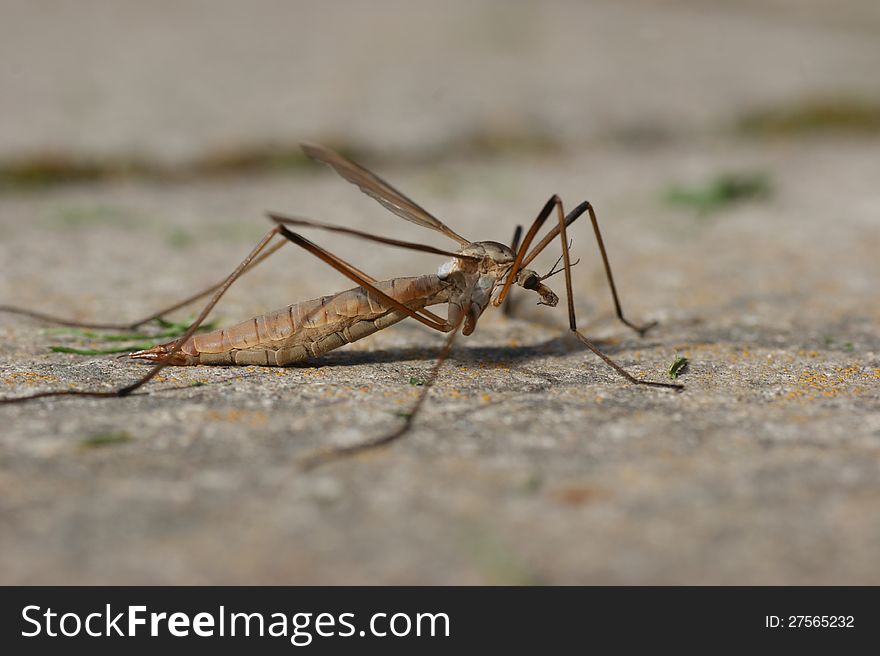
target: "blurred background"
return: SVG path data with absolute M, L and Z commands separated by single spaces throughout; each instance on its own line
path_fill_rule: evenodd
M 411 326 L 383 332 L 319 366 L 280 371 L 178 370 L 167 380 L 199 388 L 110 403 L 61 401 L 0 408 L 12 430 L 0 439 L 0 577 L 5 582 L 234 583 L 878 583 L 880 426 L 877 284 L 880 268 L 880 4 L 873 0 L 404 1 L 0 2 L 0 301 L 84 319 L 132 319 L 220 279 L 267 230 L 264 210 L 285 211 L 448 248 L 441 237 L 401 221 L 300 154 L 299 141 L 325 143 L 366 163 L 468 238 L 504 241 L 555 192 L 571 207 L 588 198 L 599 212 L 623 300 L 631 319 L 660 319 L 660 329 L 642 342 L 615 321 L 588 227 L 574 233 L 575 295 L 583 327 L 638 375 L 661 379 L 677 355 L 690 359 L 684 396 L 631 390 L 563 337 L 566 318 L 518 298 L 515 320 L 487 315 L 474 338 L 460 345 L 416 435 L 393 450 L 304 475 L 297 459 L 312 448 L 362 439 L 388 429 L 390 407 L 407 406 L 417 392 L 405 381 L 428 370 L 440 338 Z M 0 316 L 0 377 L 5 395 L 58 387 L 122 384 L 141 370 L 123 361 L 48 352 L 47 343 L 93 348 L 90 336 L 53 333 L 21 317 Z M 226 323 L 350 285 L 291 248 L 242 280 L 218 309 Z M 379 278 L 426 273 L 439 261 L 320 234 L 315 239 Z
M 31 3 L 4 1 L 2 40 L 4 101 L 0 127 L 0 146 L 7 163 L 41 154 L 103 162 L 132 160 L 180 164 L 212 154 L 289 147 L 306 138 L 356 146 L 387 154 L 454 153 L 453 147 L 504 146 L 506 141 L 546 144 L 573 151 L 594 139 L 688 137 L 725 130 L 757 112 L 803 111 L 818 102 L 868 111 L 879 95 L 876 82 L 878 10 L 871 1 L 770 0 L 731 3 L 688 0 L 601 2 L 392 2 L 154 2 Z

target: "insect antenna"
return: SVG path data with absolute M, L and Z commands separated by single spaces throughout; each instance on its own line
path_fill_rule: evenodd
M 564 266 L 556 269 L 564 258 L 561 254 L 548 273 L 538 279 L 543 281 L 563 271 L 565 267 Z M 570 265 L 570 268 L 572 268 L 580 262 L 580 258 Z M 569 249 L 571 249 L 574 240 L 569 240 Z

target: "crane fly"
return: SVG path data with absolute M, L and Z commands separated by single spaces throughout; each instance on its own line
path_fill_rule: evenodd
M 320 453 L 310 460 L 311 464 L 389 444 L 408 432 L 459 332 L 466 336 L 474 332 L 479 318 L 489 306 L 501 306 L 514 284 L 537 295 L 539 304 L 556 307 L 559 297 L 543 282 L 553 275 L 564 273 L 569 328 L 578 340 L 628 382 L 638 385 L 681 390 L 683 385 L 638 379 L 617 364 L 578 330 L 572 290 L 570 246 L 566 229 L 583 214 L 589 215 L 618 319 L 641 336 L 655 324 L 635 325 L 624 317 L 594 207 L 586 200 L 566 215 L 560 198 L 554 194 L 544 205 L 523 238 L 518 225 L 511 247 L 495 241 L 472 241 L 465 238 L 374 173 L 335 152 L 316 145 L 301 146 L 309 157 L 327 165 L 399 217 L 440 233 L 458 244 L 455 251 L 394 239 L 298 217 L 271 212 L 267 213 L 274 225 L 235 270 L 220 283 L 138 321 L 127 324 L 89 323 L 73 321 L 19 308 L 0 306 L 1 310 L 69 326 L 109 329 L 132 329 L 212 294 L 194 321 L 178 339 L 127 354 L 132 359 L 152 363 L 152 368 L 132 383 L 113 391 L 68 390 L 43 392 L 0 401 L 12 403 L 53 396 L 124 397 L 143 386 L 167 366 L 216 365 L 248 365 L 283 366 L 313 358 L 377 332 L 409 317 L 448 336 L 414 406 L 397 429 L 373 440 Z M 253 318 L 233 326 L 204 333 L 196 333 L 221 297 L 239 277 L 265 260 L 288 242 L 298 245 L 356 283 L 357 287 L 331 295 L 295 304 Z M 383 244 L 447 257 L 435 273 L 379 281 L 291 229 L 291 225 L 344 234 Z M 543 277 L 527 266 L 558 237 L 562 254 L 554 267 Z M 534 246 L 538 233 L 554 212 L 557 221 Z M 426 309 L 439 303 L 448 306 L 445 318 Z

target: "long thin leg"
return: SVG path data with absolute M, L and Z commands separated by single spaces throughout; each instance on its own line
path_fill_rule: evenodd
M 655 382 L 635 378 L 609 357 L 603 353 L 594 344 L 578 331 L 577 327 L 572 287 L 570 255 L 569 251 L 564 214 L 561 201 L 557 205 L 559 232 L 562 244 L 563 262 L 570 329 L 574 334 L 584 345 L 618 373 L 633 384 L 682 390 L 684 386 L 680 384 Z
M 567 215 L 563 223 L 556 225 L 524 259 L 521 266 L 525 267 L 566 227 L 570 225 L 585 212 L 589 214 L 600 253 L 614 304 L 617 318 L 624 324 L 642 336 L 653 327 L 657 325 L 656 321 L 643 325 L 637 325 L 632 323 L 624 317 L 606 250 L 594 209 L 589 201 L 584 201 Z
M 348 262 L 324 249 L 322 249 L 312 242 L 309 242 L 314 248 L 322 250 L 325 256 L 329 256 L 331 258 L 342 267 L 347 269 L 361 278 L 371 283 L 376 283 L 377 279 L 358 269 Z M 441 324 L 445 322 L 443 318 L 429 311 L 425 308 L 416 311 Z M 305 241 L 309 241 L 301 236 L 299 237 Z M 343 270 L 333 265 L 338 270 Z
M 200 299 L 214 292 L 224 284 L 225 279 L 189 297 L 138 320 L 128 323 L 94 323 L 75 321 L 40 312 L 14 306 L 0 305 L 0 312 L 30 317 L 53 324 L 78 328 L 114 330 L 134 330 L 153 320 L 163 317 Z M 279 241 L 256 259 L 247 267 L 243 273 L 249 272 L 288 243 L 286 241 Z
M 417 414 L 426 400 L 428 391 L 435 381 L 441 366 L 447 358 L 464 317 L 453 327 L 446 322 L 434 322 L 419 315 L 414 311 L 374 286 L 370 277 L 349 266 L 341 259 L 298 234 L 291 231 L 283 225 L 279 225 L 281 234 L 294 243 L 300 246 L 381 298 L 398 309 L 405 312 L 425 325 L 444 332 L 450 331 L 436 362 L 417 400 L 399 428 L 389 434 L 358 444 L 345 447 L 338 447 L 323 451 L 306 458 L 302 465 L 307 469 L 338 459 L 386 446 L 400 438 L 409 431 Z
M 387 446 L 404 436 L 411 428 L 417 414 L 422 407 L 427 398 L 428 392 L 435 382 L 441 367 L 448 357 L 452 346 L 458 333 L 461 322 L 450 332 L 426 381 L 415 403 L 406 415 L 400 427 L 392 432 L 377 438 L 349 446 L 334 447 L 311 454 L 304 459 L 302 464 L 305 469 L 310 469 L 340 459 Z
M 561 200 L 555 193 L 545 204 L 532 224 L 521 244 L 517 252 L 509 274 L 497 296 L 492 301 L 493 305 L 497 307 L 502 304 L 519 272 L 522 268 L 525 255 L 531 243 L 543 224 L 549 216 L 555 206 L 561 206 Z
M 520 240 L 522 236 L 523 228 L 522 224 L 515 227 L 514 233 L 511 240 L 511 244 L 510 249 L 515 253 L 518 249 Z
M 465 255 L 427 245 L 383 237 L 357 230 L 319 222 L 301 217 L 296 217 L 268 211 L 267 216 L 278 224 L 292 225 L 315 228 L 338 233 L 350 235 L 375 242 L 413 250 L 480 262 L 480 257 Z
M 284 225 L 279 225 L 276 229 L 284 236 L 325 262 L 350 279 L 371 292 L 396 309 L 404 313 L 430 328 L 443 332 L 448 332 L 452 327 L 445 321 L 435 321 L 421 315 L 398 300 L 379 289 L 364 277 L 342 265 L 337 257 L 298 234 L 291 231 Z
M 516 225 L 512 239 L 510 248 L 515 253 L 517 252 L 523 229 L 522 225 Z M 511 301 L 511 297 L 508 296 L 502 306 L 502 312 L 504 316 L 510 316 L 512 312 Z
M 97 398 L 122 397 L 126 396 L 146 383 L 154 377 L 165 367 L 187 339 L 192 336 L 227 290 L 247 269 L 271 240 L 285 228 L 277 225 L 265 235 L 251 252 L 226 279 L 187 330 L 180 336 L 166 355 L 160 360 L 145 374 L 130 384 L 117 390 L 103 392 L 95 391 L 68 390 L 43 392 L 21 397 L 0 400 L 0 403 L 16 403 L 40 398 L 58 396 L 83 396 Z

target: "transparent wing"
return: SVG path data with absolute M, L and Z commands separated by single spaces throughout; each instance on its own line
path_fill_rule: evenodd
M 405 195 L 373 173 L 339 154 L 318 145 L 300 144 L 305 153 L 313 159 L 331 166 L 341 177 L 356 185 L 365 193 L 369 195 L 398 216 L 416 224 L 442 233 L 464 246 L 471 242 L 462 237 Z

